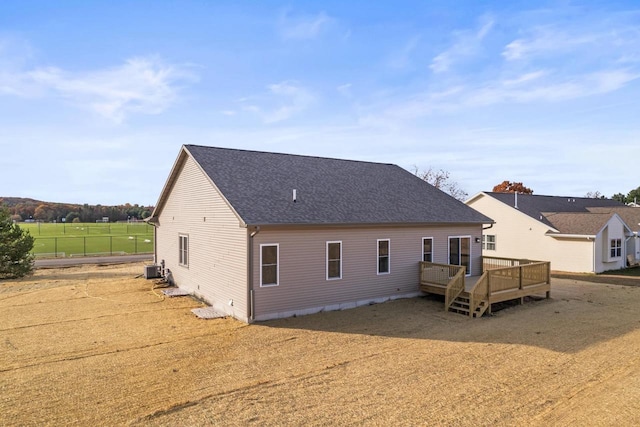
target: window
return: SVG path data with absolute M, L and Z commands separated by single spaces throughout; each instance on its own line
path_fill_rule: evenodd
M 189 259 L 188 250 L 188 235 L 179 234 L 179 265 L 184 266 L 188 266 L 188 257 Z
M 433 262 L 433 238 L 423 238 L 422 241 L 422 261 L 429 262 Z
M 260 286 L 277 286 L 279 283 L 279 271 L 278 267 L 279 249 L 279 244 L 260 244 L 260 263 L 261 267 L 260 276 Z
M 377 254 L 378 263 L 377 272 L 379 274 L 385 274 L 390 273 L 390 240 L 388 239 L 377 240 L 378 245 Z
M 482 238 L 482 249 L 485 250 L 496 250 L 496 236 L 494 235 L 483 235 Z
M 342 241 L 327 241 L 326 244 L 326 280 L 338 279 L 342 278 Z
M 622 244 L 621 239 L 611 239 L 610 244 L 610 258 L 618 258 L 622 256 Z

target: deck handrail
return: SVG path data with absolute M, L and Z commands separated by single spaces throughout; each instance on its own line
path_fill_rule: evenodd
M 462 266 L 458 270 L 457 272 L 447 285 L 445 292 L 445 308 L 447 311 L 456 298 L 464 291 L 465 285 L 465 279 L 466 267 Z
M 488 304 L 490 293 L 490 281 L 488 272 L 484 272 L 478 280 L 468 292 L 469 294 L 469 316 L 473 316 L 473 314 L 483 301 L 486 301 Z

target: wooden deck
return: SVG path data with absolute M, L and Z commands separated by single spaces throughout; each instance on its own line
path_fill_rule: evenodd
M 532 295 L 543 294 L 550 298 L 550 263 L 538 261 L 485 257 L 483 261 L 483 274 L 479 276 L 465 276 L 465 267 L 454 265 L 420 262 L 420 288 L 423 292 L 437 294 L 445 296 L 445 309 L 474 317 L 479 317 L 486 312 L 491 312 L 491 304 L 509 300 L 519 299 L 523 301 L 524 297 Z

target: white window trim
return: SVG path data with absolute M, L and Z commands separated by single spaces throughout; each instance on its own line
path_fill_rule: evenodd
M 424 261 L 424 253 L 425 255 L 424 248 L 424 241 L 427 240 L 431 240 L 431 262 L 434 262 L 434 238 L 432 237 L 423 237 L 421 240 L 422 245 L 421 246 L 421 254 L 420 261 Z
M 469 235 L 462 235 L 460 236 L 448 236 L 447 240 L 448 244 L 447 256 L 448 264 L 452 265 L 451 264 L 450 253 L 451 255 L 450 242 L 450 241 L 453 237 L 453 239 L 457 238 L 458 239 L 467 238 L 470 240 L 469 253 L 469 273 L 465 274 L 465 277 L 470 277 L 472 273 L 473 269 L 473 246 L 471 238 L 473 238 Z
M 266 243 L 264 244 L 260 244 L 260 261 L 259 265 L 260 271 L 260 287 L 272 287 L 279 286 L 280 257 L 279 256 L 279 243 Z M 276 284 L 263 284 L 263 277 L 262 273 L 263 269 L 262 255 L 263 253 L 262 248 L 266 246 L 276 246 Z
M 326 255 L 325 259 L 326 263 L 326 280 L 338 280 L 342 279 L 343 273 L 343 245 L 342 241 L 326 241 Z M 340 271 L 338 277 L 329 277 L 329 244 L 336 244 L 340 244 Z
M 377 252 L 376 263 L 376 267 L 377 275 L 383 275 L 390 274 L 391 270 L 391 245 L 389 237 L 384 239 L 377 239 L 376 252 Z M 382 241 L 387 241 L 388 243 L 388 256 L 387 254 L 388 262 L 388 271 L 384 272 L 380 272 L 379 269 L 379 265 L 380 255 L 379 250 L 380 248 L 379 243 Z
M 497 235 L 487 235 L 483 234 L 482 237 L 482 248 L 483 250 L 492 251 L 496 251 L 497 249 Z M 493 242 L 489 242 L 487 238 L 490 237 L 488 236 L 492 236 L 494 238 Z M 488 248 L 489 244 L 493 244 L 493 249 Z
M 611 238 L 610 240 L 609 253 L 609 259 L 614 260 L 621 259 L 622 257 L 622 246 L 623 248 L 622 239 L 620 238 Z M 620 255 L 611 255 L 612 250 L 620 251 Z M 620 246 L 617 245 L 618 240 L 620 242 Z
M 179 266 L 186 267 L 188 268 L 190 259 L 189 244 L 189 235 L 185 233 L 179 233 L 179 243 L 178 247 L 179 253 L 178 262 Z M 183 239 L 187 240 L 186 241 L 186 250 L 183 249 L 185 245 L 183 245 Z M 186 263 L 184 262 L 183 251 L 186 255 Z

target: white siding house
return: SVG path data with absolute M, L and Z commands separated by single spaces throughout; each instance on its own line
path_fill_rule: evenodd
M 179 287 L 204 299 L 219 311 L 246 322 L 352 307 L 372 302 L 419 295 L 419 261 L 426 259 L 436 262 L 467 265 L 468 274 L 479 275 L 482 268 L 481 236 L 483 224 L 490 224 L 492 220 L 395 165 L 261 152 L 186 145 L 181 150 L 162 191 L 151 220 L 156 230 L 155 261 L 164 263 Z
M 550 260 L 554 270 L 573 272 L 599 272 L 624 268 L 626 264 L 626 256 L 635 243 L 632 230 L 617 212 L 621 209 L 632 209 L 612 200 L 604 199 L 597 199 L 482 192 L 469 199 L 465 204 L 494 219 L 495 225 L 483 231 L 483 255 L 488 256 Z

